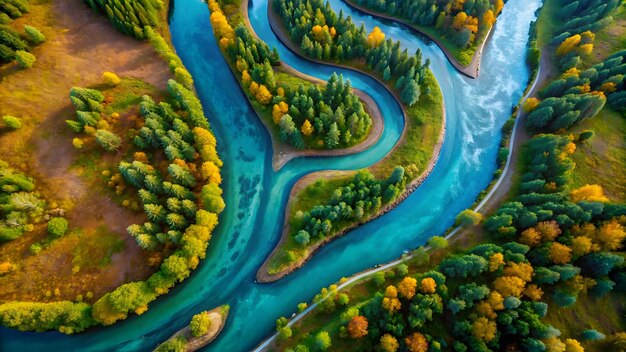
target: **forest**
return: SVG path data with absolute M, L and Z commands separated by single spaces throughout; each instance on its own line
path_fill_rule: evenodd
M 405 50 L 401 51 L 399 42 L 394 42 L 389 39 L 385 40 L 385 34 L 376 28 L 367 35 L 363 25 L 357 28 L 350 18 L 344 18 L 343 13 L 337 14 L 333 11 L 328 3 L 324 4 L 323 0 L 300 0 L 287 2 L 280 0 L 273 0 L 275 9 L 280 17 L 290 37 L 301 49 L 306 56 L 319 60 L 334 61 L 341 63 L 352 62 L 358 62 L 366 66 L 367 70 L 375 73 L 391 86 L 405 105 L 412 106 L 418 102 L 421 92 L 420 88 L 430 64 L 429 60 L 422 64 L 421 51 L 419 50 L 412 56 Z
M 509 200 L 482 221 L 481 214 L 466 210 L 457 217 L 458 224 L 485 233 L 486 237 L 467 249 L 448 247 L 448 240 L 434 236 L 425 247 L 419 247 L 405 263 L 377 273 L 339 292 L 336 284 L 324 289 L 312 300 L 319 305 L 304 322 L 289 327 L 282 317 L 276 324 L 278 340 L 274 346 L 289 351 L 340 349 L 350 345 L 351 350 L 410 351 L 482 351 L 505 350 L 542 351 L 585 351 L 584 346 L 597 342 L 607 350 L 621 350 L 626 340 L 623 333 L 610 336 L 591 328 L 583 329 L 574 336 L 564 333 L 545 320 L 550 311 L 577 306 L 579 300 L 621 297 L 626 290 L 626 268 L 623 252 L 626 241 L 626 204 L 610 200 L 601 185 L 593 183 L 573 188 L 573 174 L 577 166 L 572 157 L 593 138 L 593 130 L 575 134 L 568 131 L 584 119 L 592 118 L 606 107 L 622 111 L 624 52 L 619 48 L 595 64 L 589 55 L 593 49 L 594 33 L 611 23 L 611 14 L 621 2 L 578 1 L 568 5 L 556 0 L 557 5 L 563 5 L 567 22 L 558 24 L 552 46 L 542 47 L 543 55 L 554 55 L 561 71 L 560 77 L 543 83 L 537 98 L 529 98 L 523 105 L 528 114 L 526 126 L 536 133 L 521 149 L 517 184 Z M 300 311 L 307 306 L 303 302 Z
M 20 67 L 24 69 L 32 67 L 36 61 L 36 57 L 30 52 L 32 48 L 46 41 L 46 37 L 42 34 L 40 30 L 30 25 L 24 25 L 21 33 L 10 25 L 14 20 L 20 18 L 24 14 L 29 12 L 29 4 L 27 0 L 0 0 L 0 64 L 9 63 L 15 61 Z
M 155 252 L 158 270 L 146 280 L 127 283 L 100 297 L 96 297 L 93 304 L 83 301 L 82 295 L 74 301 L 32 302 L 11 301 L 0 304 L 0 324 L 24 331 L 42 331 L 54 329 L 66 334 L 80 332 L 93 325 L 109 325 L 126 318 L 129 313 L 142 314 L 157 296 L 165 294 L 178 282 L 184 280 L 205 256 L 211 234 L 225 205 L 222 197 L 220 168 L 223 164 L 216 152 L 216 140 L 211 131 L 200 102 L 193 90 L 193 80 L 167 42 L 150 26 L 161 23 L 157 10 L 162 10 L 162 4 L 150 1 L 126 2 L 123 6 L 117 1 L 112 2 L 86 1 L 91 7 L 102 10 L 121 31 L 141 39 L 147 39 L 167 62 L 174 77 L 167 82 L 167 99 L 158 103 L 150 96 L 144 96 L 136 107 L 142 116 L 132 125 L 122 122 L 113 104 L 121 104 L 99 90 L 117 86 L 127 87 L 127 81 L 110 72 L 104 72 L 100 89 L 75 87 L 69 92 L 69 100 L 75 111 L 75 118 L 66 120 L 67 128 L 76 135 L 70 143 L 83 154 L 104 153 L 118 160 L 118 172 L 102 171 L 101 177 L 122 206 L 145 213 L 146 222 L 129 226 L 128 231 L 142 249 Z M 0 170 L 1 231 L 3 241 L 13 240 L 32 228 L 31 222 L 41 223 L 44 200 L 39 198 L 33 180 L 11 168 L 2 161 Z M 70 225 L 60 214 L 54 218 L 46 215 L 48 239 L 30 246 L 31 255 L 36 255 L 53 240 L 64 235 Z M 21 128 L 21 119 L 5 115 L 3 123 L 13 129 Z M 11 9 L 9 1 L 2 1 L 3 9 Z M 3 264 L 3 274 L 12 270 Z M 125 106 L 134 104 L 131 100 L 121 103 Z
M 374 346 L 383 351 L 488 351 L 492 350 L 561 351 L 583 351 L 580 341 L 571 338 L 561 339 L 559 330 L 541 320 L 549 309 L 573 306 L 581 294 L 602 297 L 613 291 L 626 292 L 626 274 L 623 256 L 615 252 L 623 248 L 626 232 L 624 228 L 626 205 L 611 203 L 603 194 L 601 187 L 592 185 L 572 190 L 568 189 L 574 164 L 570 156 L 575 150 L 575 145 L 568 136 L 540 134 L 529 141 L 523 151 L 523 173 L 519 193 L 485 221 L 483 227 L 490 235 L 490 240 L 461 253 L 447 255 L 433 267 L 428 264 L 429 254 L 419 248 L 414 255 L 422 264 L 432 269 L 421 272 L 410 272 L 404 263 L 389 271 L 376 273 L 370 281 L 368 295 L 351 303 L 352 292 L 339 294 L 333 287 L 324 290 L 314 299 L 322 316 L 337 316 L 337 324 L 330 325 L 331 331 L 321 330 L 295 334 L 279 320 L 277 327 L 284 345 L 295 351 L 304 351 L 313 347 L 323 350 L 354 341 L 356 350 L 366 350 L 365 346 Z M 447 247 L 447 241 L 435 238 L 428 243 L 436 250 Z M 601 339 L 599 331 L 589 330 L 583 334 L 585 340 Z
M 611 22 L 610 13 L 622 3 L 618 0 L 605 2 L 588 0 L 583 0 L 572 3 L 561 1 L 561 5 L 567 5 L 559 15 L 562 22 L 555 31 L 551 44 L 556 46 L 555 57 L 562 75 L 542 89 L 538 98 L 529 99 L 524 108 L 529 114 L 527 124 L 529 128 L 536 130 L 544 129 L 548 131 L 555 131 L 568 128 L 578 122 L 595 116 L 607 103 L 615 109 L 623 110 L 626 105 L 626 84 L 623 77 L 626 72 L 626 51 L 622 50 L 614 53 L 603 61 L 585 68 L 587 59 L 594 49 L 595 32 Z
M 298 149 L 313 148 L 335 149 L 350 146 L 366 137 L 372 125 L 372 120 L 360 98 L 353 92 L 348 80 L 344 81 L 343 77 L 333 74 L 324 85 L 310 83 L 303 80 L 304 84 L 294 84 L 282 78 L 276 71 L 280 65 L 280 58 L 275 48 L 271 50 L 266 44 L 252 35 L 247 27 L 240 23 L 233 28 L 221 10 L 219 3 L 212 1 L 208 4 L 212 11 L 211 19 L 215 33 L 230 62 L 240 75 L 240 82 L 250 98 L 261 104 L 261 109 L 271 111 L 272 122 L 277 128 L 281 140 Z
M 356 5 L 405 20 L 419 29 L 424 28 L 434 29 L 434 33 L 441 39 L 449 39 L 444 42 L 454 45 L 451 51 L 455 53 L 455 58 L 462 64 L 466 66 L 471 62 L 476 48 L 485 37 L 494 24 L 504 5 L 504 0 L 444 0 L 412 0 L 408 1 L 392 0 L 377 1 L 373 0 L 352 0 Z

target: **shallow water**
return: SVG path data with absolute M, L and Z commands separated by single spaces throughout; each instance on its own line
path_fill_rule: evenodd
M 364 20 L 367 30 L 379 26 L 388 37 L 399 40 L 412 52 L 421 47 L 424 59 L 431 58 L 431 67 L 443 90 L 447 113 L 446 137 L 438 163 L 423 185 L 394 210 L 322 248 L 303 268 L 277 283 L 262 285 L 253 282 L 256 271 L 279 239 L 285 206 L 290 189 L 297 179 L 308 172 L 326 169 L 348 169 L 363 168 L 376 162 L 392 148 L 401 133 L 403 122 L 400 108 L 390 94 L 376 81 L 356 72 L 317 65 L 296 56 L 280 44 L 269 28 L 266 8 L 268 0 L 253 0 L 250 5 L 251 22 L 258 35 L 270 45 L 278 47 L 282 60 L 302 72 L 326 80 L 332 72 L 342 73 L 354 86 L 370 94 L 382 110 L 386 128 L 379 142 L 368 150 L 352 156 L 327 158 L 302 158 L 291 161 L 276 174 L 271 167 L 271 144 L 268 134 L 249 105 L 220 53 L 212 33 L 207 5 L 199 0 L 176 0 L 171 17 L 172 38 L 179 55 L 195 79 L 198 92 L 219 143 L 219 151 L 225 165 L 223 172 L 226 207 L 209 247 L 207 257 L 191 277 L 151 305 L 149 311 L 109 327 L 96 328 L 75 336 L 66 336 L 59 333 L 21 333 L 4 328 L 0 329 L 0 351 L 149 350 L 186 324 L 193 314 L 226 303 L 231 305 L 230 317 L 222 334 L 206 351 L 248 351 L 274 330 L 274 321 L 281 315 L 290 316 L 299 302 L 310 301 L 320 288 L 351 274 L 398 257 L 403 250 L 420 246 L 431 236 L 441 234 L 452 224 L 457 213 L 469 206 L 492 179 L 502 126 L 522 94 L 530 74 L 524 60 L 529 25 L 541 0 L 509 0 L 485 49 L 480 77 L 474 81 L 458 73 L 435 45 L 394 22 L 378 20 L 349 8 L 342 0 L 331 0 L 331 6 L 338 12 L 341 8 L 358 26 Z

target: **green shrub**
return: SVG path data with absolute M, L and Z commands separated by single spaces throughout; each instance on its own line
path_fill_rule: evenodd
M 25 24 L 24 29 L 26 34 L 29 41 L 34 44 L 37 45 L 43 43 L 46 39 L 46 37 L 36 28 Z
M 14 130 L 20 129 L 22 126 L 21 120 L 19 118 L 12 116 L 10 116 L 6 115 L 8 116 L 3 116 L 2 119 L 3 123 L 8 127 Z
M 211 325 L 211 321 L 208 312 L 205 311 L 200 313 L 193 316 L 189 325 L 190 331 L 194 337 L 199 337 L 205 335 L 208 331 Z
M 54 217 L 48 221 L 47 228 L 49 234 L 57 238 L 62 237 L 67 232 L 68 228 L 68 222 L 65 218 L 59 217 Z
M 95 133 L 96 140 L 101 147 L 107 151 L 116 151 L 121 145 L 121 138 L 115 134 L 109 131 L 100 129 Z
M 18 50 L 15 54 L 15 58 L 21 68 L 29 68 L 33 66 L 36 61 L 36 60 L 35 56 L 27 52 L 22 50 Z

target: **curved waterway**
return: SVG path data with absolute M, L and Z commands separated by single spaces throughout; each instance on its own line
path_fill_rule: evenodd
M 254 282 L 255 273 L 279 239 L 287 197 L 292 186 L 302 175 L 316 170 L 363 168 L 381 159 L 396 143 L 404 124 L 400 108 L 390 94 L 376 81 L 356 72 L 312 63 L 295 55 L 282 45 L 270 29 L 267 16 L 267 0 L 253 0 L 249 6 L 251 22 L 258 35 L 271 46 L 277 46 L 283 61 L 302 72 L 326 80 L 332 72 L 342 73 L 356 87 L 370 94 L 379 106 L 384 116 L 385 130 L 379 142 L 367 151 L 345 157 L 294 159 L 278 172 L 273 172 L 271 165 L 272 149 L 268 134 L 250 106 L 220 53 L 211 30 L 207 5 L 199 0 L 172 0 L 171 31 L 174 44 L 183 61 L 195 79 L 197 90 L 219 143 L 219 152 L 224 162 L 223 174 L 226 208 L 209 246 L 207 257 L 191 277 L 152 304 L 148 312 L 108 327 L 99 327 L 71 337 L 57 333 L 22 333 L 4 328 L 0 329 L 0 351 L 112 351 L 149 350 L 186 324 L 192 314 L 224 304 L 231 304 L 230 317 L 220 337 L 208 347 L 206 351 L 248 351 L 274 330 L 274 321 L 281 315 L 290 316 L 299 302 L 310 301 L 319 290 L 343 277 L 398 257 L 404 250 L 420 246 L 431 236 L 441 234 L 452 224 L 457 213 L 471 205 L 492 178 L 503 123 L 522 94 L 530 74 L 524 60 L 529 25 L 541 0 L 509 0 L 484 51 L 480 78 L 472 80 L 456 72 L 436 46 L 401 25 L 376 19 L 352 9 L 340 0 L 330 0 L 331 7 L 350 16 L 357 25 L 364 21 L 368 31 L 378 25 L 388 37 L 398 40 L 412 53 L 421 48 L 444 92 L 447 114 L 446 138 L 437 165 L 422 186 L 394 210 L 323 247 L 303 268 L 276 283 L 260 285 Z

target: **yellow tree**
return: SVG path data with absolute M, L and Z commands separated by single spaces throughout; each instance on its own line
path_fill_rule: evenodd
M 503 0 L 496 0 L 494 7 L 496 16 L 498 16 L 501 12 L 503 8 L 504 4 Z
M 405 341 L 407 348 L 410 352 L 427 352 L 429 346 L 428 342 L 424 336 L 424 335 L 418 332 L 416 332 L 406 337 Z
M 540 232 L 542 236 L 543 242 L 547 242 L 555 240 L 562 232 L 557 222 L 553 220 L 547 221 L 540 222 L 535 226 L 536 230 Z
M 382 304 L 383 308 L 387 310 L 391 314 L 401 309 L 401 303 L 397 297 L 397 290 L 395 286 L 389 285 L 386 289 L 385 293 L 385 297 L 383 299 Z
M 600 202 L 608 202 L 608 198 L 604 194 L 604 192 L 601 186 L 596 184 L 592 185 L 587 184 L 579 188 L 574 190 L 570 193 L 570 197 L 571 201 L 576 203 L 581 201 Z
M 534 270 L 531 264 L 522 262 L 520 263 L 516 263 L 511 261 L 507 263 L 507 265 L 504 269 L 503 274 L 507 276 L 515 276 L 521 279 L 526 282 L 530 282 L 534 273 Z
M 489 10 L 485 12 L 485 13 L 482 20 L 485 25 L 486 26 L 490 27 L 491 26 L 495 23 L 496 19 L 496 18 L 492 10 Z
M 519 242 L 527 245 L 532 247 L 536 246 L 541 243 L 542 237 L 541 233 L 539 232 L 534 228 L 528 228 L 521 233 L 519 238 L 518 240 Z
M 314 132 L 314 129 L 312 125 L 309 121 L 310 120 L 306 119 L 303 124 L 301 128 L 302 135 L 309 136 Z
M 468 17 L 466 13 L 462 11 L 461 11 L 454 17 L 452 25 L 454 29 L 458 31 L 464 28 L 466 22 Z
M 376 26 L 368 36 L 367 39 L 368 44 L 373 47 L 377 47 L 378 46 L 384 41 L 385 35 L 381 30 L 380 28 Z
M 526 287 L 523 293 L 525 296 L 534 301 L 539 301 L 541 298 L 543 294 L 543 290 L 539 287 L 537 285 L 531 284 Z
M 603 223 L 597 231 L 594 240 L 600 244 L 603 249 L 613 251 L 618 250 L 622 245 L 622 243 L 626 237 L 626 232 L 623 226 L 615 219 L 610 220 Z
M 546 351 L 553 352 L 565 352 L 566 348 L 565 344 L 557 337 L 554 337 L 554 336 L 544 340 L 543 341 L 546 347 Z
M 264 84 L 260 84 L 258 90 L 255 94 L 255 97 L 261 104 L 266 105 L 270 103 L 272 98 L 272 95 Z
M 493 272 L 499 269 L 505 264 L 504 257 L 502 253 L 495 253 L 489 257 L 489 272 Z
M 565 343 L 565 352 L 584 352 L 584 348 L 582 346 L 577 340 L 573 339 L 566 339 L 564 343 Z
M 414 278 L 407 276 L 398 284 L 397 290 L 400 296 L 409 300 L 415 295 L 416 291 L 417 284 L 417 280 Z
M 424 294 L 431 294 L 436 292 L 437 285 L 434 279 L 429 277 L 425 277 L 427 278 L 422 279 L 420 283 L 420 291 Z
M 484 317 L 479 317 L 472 325 L 472 333 L 476 339 L 486 342 L 488 342 L 494 339 L 497 329 L 496 323 Z
M 398 350 L 399 346 L 397 339 L 393 336 L 389 334 L 386 334 L 381 337 L 380 342 L 380 346 L 383 351 L 388 352 L 394 352 Z
M 202 164 L 201 169 L 201 173 L 204 181 L 205 180 L 209 180 L 209 182 L 217 184 L 221 184 L 222 180 L 220 173 L 220 170 L 215 163 L 211 161 L 207 161 Z
M 504 309 L 504 305 L 503 303 L 504 299 L 502 295 L 499 292 L 495 291 L 491 291 L 487 299 L 487 301 L 494 311 L 499 311 Z
M 579 257 L 589 253 L 593 251 L 594 245 L 592 241 L 589 237 L 585 236 L 579 236 L 581 237 L 576 237 L 572 239 L 571 248 L 574 256 Z
M 518 277 L 512 276 L 500 276 L 494 280 L 494 286 L 497 291 L 504 297 L 512 296 L 519 297 L 521 296 L 524 290 L 525 286 L 525 282 Z
M 577 34 L 575 34 L 565 39 L 559 46 L 556 51 L 556 54 L 560 56 L 568 53 L 575 49 L 578 46 L 582 39 L 581 35 Z
M 550 250 L 549 254 L 550 258 L 554 263 L 559 264 L 566 264 L 570 262 L 572 258 L 572 250 L 567 246 L 557 242 L 555 242 L 550 246 Z
M 524 112 L 529 113 L 532 111 L 539 105 L 540 101 L 540 100 L 534 97 L 530 97 L 524 102 L 523 107 Z

